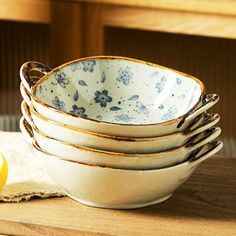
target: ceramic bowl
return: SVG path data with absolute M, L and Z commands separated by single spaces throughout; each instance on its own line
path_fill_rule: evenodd
M 170 166 L 184 161 L 190 156 L 193 151 L 207 143 L 215 139 L 219 136 L 221 132 L 220 128 L 211 128 L 205 131 L 198 135 L 192 140 L 187 144 L 178 148 L 163 152 L 148 154 L 132 154 L 112 152 L 105 151 L 77 146 L 72 145 L 66 142 L 59 141 L 47 136 L 41 132 L 34 126 L 32 127 L 35 141 L 40 148 L 45 151 L 51 154 L 58 156 L 58 158 L 95 165 L 124 169 L 155 169 Z M 30 132 L 33 137 L 31 128 L 26 124 L 25 126 L 25 121 L 23 119 L 23 125 L 27 131 L 22 133 Z
M 33 131 L 31 125 L 26 121 L 27 120 L 23 117 L 22 116 L 19 122 L 19 126 L 20 130 L 24 137 L 28 142 L 30 144 L 32 144 L 32 141 L 34 136 Z
M 25 87 L 23 83 L 21 81 L 20 86 L 20 92 L 25 102 L 29 107 L 31 103 L 31 101 L 30 94 L 28 92 Z
M 87 131 L 76 128 L 53 121 L 46 118 L 35 111 L 31 105 L 31 115 L 33 119 L 34 123 L 38 130 L 42 132 L 48 136 L 58 140 L 64 141 L 72 144 L 103 150 L 119 152 L 132 153 L 150 153 L 163 151 L 174 148 L 179 147 L 187 143 L 192 137 L 209 128 L 215 125 L 219 121 L 220 117 L 218 114 L 205 114 L 199 115 L 190 127 L 183 132 L 180 132 L 168 135 L 158 137 L 142 138 L 129 138 L 105 135 Z M 23 104 L 22 111 L 28 123 L 32 125 L 32 121 L 26 104 Z
M 53 155 L 48 154 L 38 147 L 36 143 L 33 144 L 33 148 L 38 162 L 42 164 L 57 184 L 64 189 L 71 198 L 84 204 L 96 207 L 119 209 L 127 209 L 138 208 L 158 203 L 164 201 L 170 197 L 176 189 L 186 181 L 192 174 L 199 164 L 220 150 L 223 145 L 221 141 L 214 141 L 207 144 L 199 150 L 197 150 L 186 162 L 172 167 L 155 170 L 127 170 L 98 167 L 75 162 L 63 160 Z
M 34 123 L 33 122 L 29 108 L 29 107 L 25 101 L 22 101 L 21 104 L 21 110 L 22 114 L 25 119 L 29 124 L 31 127 L 32 127 Z
M 102 56 L 79 59 L 63 65 L 51 71 L 48 67 L 40 63 L 30 62 L 23 64 L 20 70 L 21 80 L 30 94 L 32 103 L 35 108 L 39 113 L 52 120 L 86 130 L 99 133 L 127 137 L 148 137 L 159 136 L 184 130 L 188 126 L 190 121 L 204 110 L 202 107 L 211 100 L 218 100 L 217 94 L 206 98 L 204 85 L 197 79 L 189 75 L 182 73 L 157 65 L 129 58 Z M 35 84 L 35 80 L 31 80 L 31 72 L 36 70 L 42 72 L 46 75 Z

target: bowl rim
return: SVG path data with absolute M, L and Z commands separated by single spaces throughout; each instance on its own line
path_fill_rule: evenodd
M 192 166 L 191 164 L 195 162 L 194 158 L 192 161 L 192 156 L 191 156 L 185 161 L 172 166 L 165 167 L 156 169 L 125 169 L 110 167 L 103 166 L 94 164 L 90 164 L 82 162 L 77 161 L 67 160 L 62 158 L 58 158 L 58 156 L 47 152 L 40 148 L 35 139 L 34 139 L 32 143 L 32 147 L 38 151 L 46 155 L 46 158 L 52 158 L 55 160 L 59 160 L 59 161 L 82 165 L 97 169 L 105 169 L 112 170 L 120 172 L 125 172 L 127 171 L 131 173 L 135 173 L 133 172 L 139 173 L 162 172 L 166 170 L 173 170 L 186 166 L 184 167 L 192 168 L 197 167 L 201 162 L 200 163 L 196 163 L 196 166 Z M 217 152 L 221 149 L 223 145 L 222 141 L 217 139 L 206 144 L 196 150 L 196 155 L 194 152 L 193 155 L 197 156 L 200 151 L 201 153 L 202 148 L 206 147 L 213 144 L 213 147 L 209 147 L 211 148 L 205 153 L 203 155 L 204 157 L 208 153 L 214 150 L 217 150 Z M 199 159 L 198 157 L 196 161 L 200 160 Z
M 35 102 L 41 105 L 46 108 L 63 115 L 92 122 L 96 122 L 98 124 L 104 124 L 114 126 L 114 125 L 127 127 L 130 126 L 143 127 L 159 125 L 166 125 L 177 122 L 182 119 L 184 119 L 195 110 L 205 95 L 206 90 L 205 86 L 202 81 L 191 75 L 161 65 L 149 62 L 142 60 L 126 57 L 120 56 L 116 56 L 102 55 L 100 56 L 93 56 L 85 57 L 73 60 L 63 64 L 55 68 L 49 72 L 36 82 L 36 83 L 31 89 L 30 98 Z M 188 78 L 193 80 L 200 86 L 201 92 L 199 98 L 195 104 L 186 112 L 182 115 L 173 119 L 161 122 L 153 123 L 149 123 L 141 124 L 143 123 L 135 124 L 127 124 L 114 122 L 104 121 L 92 118 L 75 115 L 67 111 L 63 111 L 56 108 L 42 101 L 36 97 L 35 93 L 38 86 L 49 78 L 53 74 L 71 64 L 78 62 L 89 60 L 105 60 L 103 59 L 116 60 L 123 60 L 137 63 L 155 67 L 168 70 L 180 75 Z
M 35 136 L 35 133 L 43 138 L 48 139 L 46 140 L 51 140 L 62 145 L 68 146 L 77 150 L 79 150 L 90 153 L 98 153 L 107 155 L 112 156 L 117 156 L 135 158 L 153 158 L 164 159 L 167 157 L 165 156 L 161 156 L 165 153 L 169 154 L 177 151 L 178 150 L 184 153 L 187 151 L 187 148 L 191 140 L 187 142 L 187 143 L 176 148 L 170 149 L 163 151 L 159 151 L 151 153 L 127 153 L 123 152 L 111 151 L 87 147 L 81 145 L 77 145 L 64 141 L 51 137 L 47 135 L 41 131 L 34 125 L 31 127 L 34 134 L 34 139 L 33 137 L 34 142 L 38 142 Z
M 159 141 L 165 139 L 167 139 L 174 136 L 187 135 L 191 134 L 194 130 L 189 130 L 187 129 L 183 131 L 179 131 L 175 133 L 171 133 L 166 135 L 150 137 L 142 137 L 138 138 L 132 137 L 126 137 L 114 135 L 109 135 L 95 132 L 82 129 L 65 124 L 52 120 L 42 115 L 36 111 L 32 104 L 31 104 L 29 109 L 31 114 L 39 119 L 49 123 L 53 125 L 62 127 L 71 131 L 74 131 L 83 133 L 89 135 L 103 138 L 108 140 L 112 139 L 113 140 L 125 142 L 134 142 L 138 143 L 138 142 Z M 212 117 L 212 119 L 211 123 L 220 118 L 220 115 L 217 113 L 206 113 L 207 116 Z M 23 101 L 24 105 L 24 109 L 26 110 L 26 108 L 27 104 Z

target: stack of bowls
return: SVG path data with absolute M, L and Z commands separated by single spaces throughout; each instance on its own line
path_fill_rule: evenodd
M 161 202 L 169 198 L 172 194 L 193 172 L 200 163 L 220 150 L 223 144 L 216 139 L 222 131 L 219 127 L 214 127 L 221 117 L 219 115 L 205 112 L 219 101 L 219 96 L 215 94 L 206 94 L 204 84 L 192 76 L 164 67 L 146 62 L 122 57 L 101 56 L 80 59 L 63 65 L 52 70 L 47 66 L 37 62 L 28 62 L 22 65 L 20 72 L 21 81 L 20 90 L 24 100 L 21 107 L 23 116 L 20 122 L 20 127 L 22 132 L 32 145 L 38 161 L 42 163 L 51 176 L 67 193 L 71 198 L 88 205 L 99 207 L 124 209 L 141 207 Z

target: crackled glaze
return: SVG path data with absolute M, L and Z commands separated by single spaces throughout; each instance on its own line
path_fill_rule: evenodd
M 91 119 L 114 123 L 135 124 L 146 124 L 159 123 L 171 120 L 181 116 L 185 114 L 197 103 L 202 92 L 200 84 L 196 81 L 176 72 L 164 68 L 152 66 L 123 59 L 101 59 L 89 59 L 72 63 L 56 71 L 40 84 L 35 91 L 36 98 L 45 103 L 59 110 L 64 111 L 82 117 L 86 117 Z

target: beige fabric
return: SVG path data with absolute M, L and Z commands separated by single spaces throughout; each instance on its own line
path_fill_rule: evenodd
M 0 132 L 0 150 L 6 158 L 8 165 L 9 169 L 7 182 L 3 189 L 0 192 L 0 201 L 11 202 L 18 202 L 24 200 L 28 200 L 35 196 L 39 197 L 44 198 L 55 196 L 65 196 L 64 192 L 60 189 L 48 175 L 38 161 L 36 160 L 37 158 L 34 154 L 30 144 L 26 141 L 21 133 L 15 132 Z

